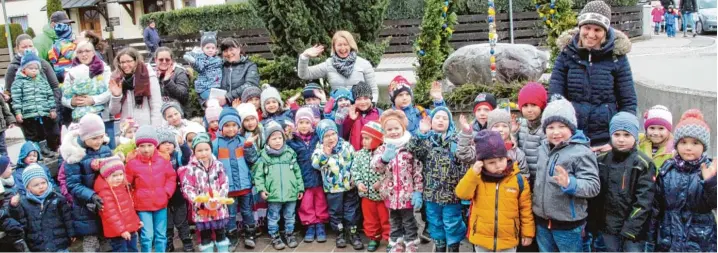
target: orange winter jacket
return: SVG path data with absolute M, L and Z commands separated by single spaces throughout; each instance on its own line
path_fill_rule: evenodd
M 535 238 L 535 228 L 532 210 L 531 195 L 528 180 L 519 174 L 519 169 L 517 163 L 513 163 L 513 169 L 510 174 L 497 182 L 485 181 L 470 168 L 457 186 L 455 191 L 458 198 L 465 200 L 471 200 L 470 218 L 467 234 L 470 242 L 481 247 L 494 250 L 504 250 L 519 246 L 520 237 Z M 523 182 L 523 190 L 519 186 L 519 176 Z

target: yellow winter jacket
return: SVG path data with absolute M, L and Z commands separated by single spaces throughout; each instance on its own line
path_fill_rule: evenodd
M 639 136 L 639 143 L 638 150 L 642 152 L 652 159 L 655 165 L 656 169 L 656 175 L 659 173 L 662 166 L 665 161 L 674 157 L 674 147 L 673 136 L 670 136 L 669 139 L 664 146 L 657 150 L 655 154 L 652 151 L 652 142 L 646 137 L 644 133 L 640 133 Z
M 489 249 L 502 250 L 517 247 L 522 237 L 535 238 L 535 227 L 532 211 L 531 194 L 528 180 L 519 174 L 519 169 L 517 163 L 513 163 L 513 172 L 496 183 L 485 181 L 470 168 L 457 186 L 455 191 L 458 198 L 471 201 L 470 219 L 467 233 L 470 243 Z M 522 177 L 523 185 L 523 191 L 519 186 L 518 177 Z

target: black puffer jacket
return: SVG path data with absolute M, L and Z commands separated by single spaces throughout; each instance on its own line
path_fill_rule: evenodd
M 186 69 L 176 64 L 175 64 L 172 76 L 168 80 L 164 80 L 165 76 L 161 75 L 158 76 L 161 92 L 163 98 L 163 102 L 168 102 L 170 99 L 175 101 L 184 106 L 187 104 L 189 97 L 189 77 Z
M 696 12 L 697 10 L 697 1 L 695 0 L 682 0 L 681 3 L 680 10 L 683 12 Z
M 70 238 L 74 237 L 74 232 L 72 224 L 71 207 L 63 196 L 55 192 L 51 192 L 45 199 L 42 204 L 25 196 L 21 197 L 19 205 L 11 208 L 11 215 L 25 227 L 26 241 L 31 251 L 36 252 L 54 252 L 68 249 L 71 243 Z
M 607 233 L 613 235 L 620 235 L 627 239 L 638 240 L 645 240 L 648 232 L 648 225 L 650 221 L 652 204 L 654 197 L 654 178 L 655 166 L 649 157 L 634 148 L 631 152 L 622 152 L 614 151 L 602 154 L 597 157 L 601 187 L 599 195 L 589 201 L 588 231 Z
M 258 87 L 260 78 L 257 65 L 249 60 L 246 56 L 242 56 L 239 62 L 225 62 L 222 71 L 221 89 L 227 91 L 226 97 L 229 104 L 236 98 L 241 98 L 241 94 L 246 86 L 247 85 L 252 85 Z

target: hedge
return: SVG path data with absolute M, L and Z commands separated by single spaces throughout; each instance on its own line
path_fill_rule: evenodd
M 23 34 L 23 30 L 21 25 L 19 24 L 10 24 L 10 38 L 12 41 L 12 43 L 15 43 L 15 40 L 18 35 Z M 0 25 L 0 48 L 8 48 L 8 42 L 7 44 L 5 25 Z
M 158 31 L 164 35 L 184 35 L 197 33 L 201 30 L 218 31 L 234 31 L 246 29 L 264 28 L 262 21 L 256 14 L 254 9 L 249 3 L 233 4 L 215 5 L 196 8 L 184 8 L 172 11 L 151 13 L 143 15 L 140 20 L 143 27 L 149 23 L 149 20 L 154 20 Z

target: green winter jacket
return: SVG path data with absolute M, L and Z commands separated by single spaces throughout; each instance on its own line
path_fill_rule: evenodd
M 22 114 L 23 119 L 38 117 L 44 117 L 49 116 L 51 110 L 55 110 L 56 106 L 54 93 L 47 80 L 43 75 L 39 74 L 34 78 L 30 78 L 23 73 L 19 71 L 14 82 L 13 83 L 11 91 L 12 103 L 15 115 Z
M 54 41 L 58 38 L 53 28 L 48 24 L 43 27 L 42 33 L 37 36 L 33 39 L 34 48 L 37 48 L 38 56 L 45 61 L 49 61 L 48 56 L 48 51 L 52 48 Z
M 290 148 L 285 146 L 281 154 L 277 156 L 269 155 L 267 151 L 268 145 L 261 152 L 258 160 L 254 168 L 254 181 L 258 192 L 268 192 L 268 202 L 285 202 L 296 201 L 298 198 L 298 194 L 304 192 L 304 186 L 300 168 L 296 159 L 296 153 Z

